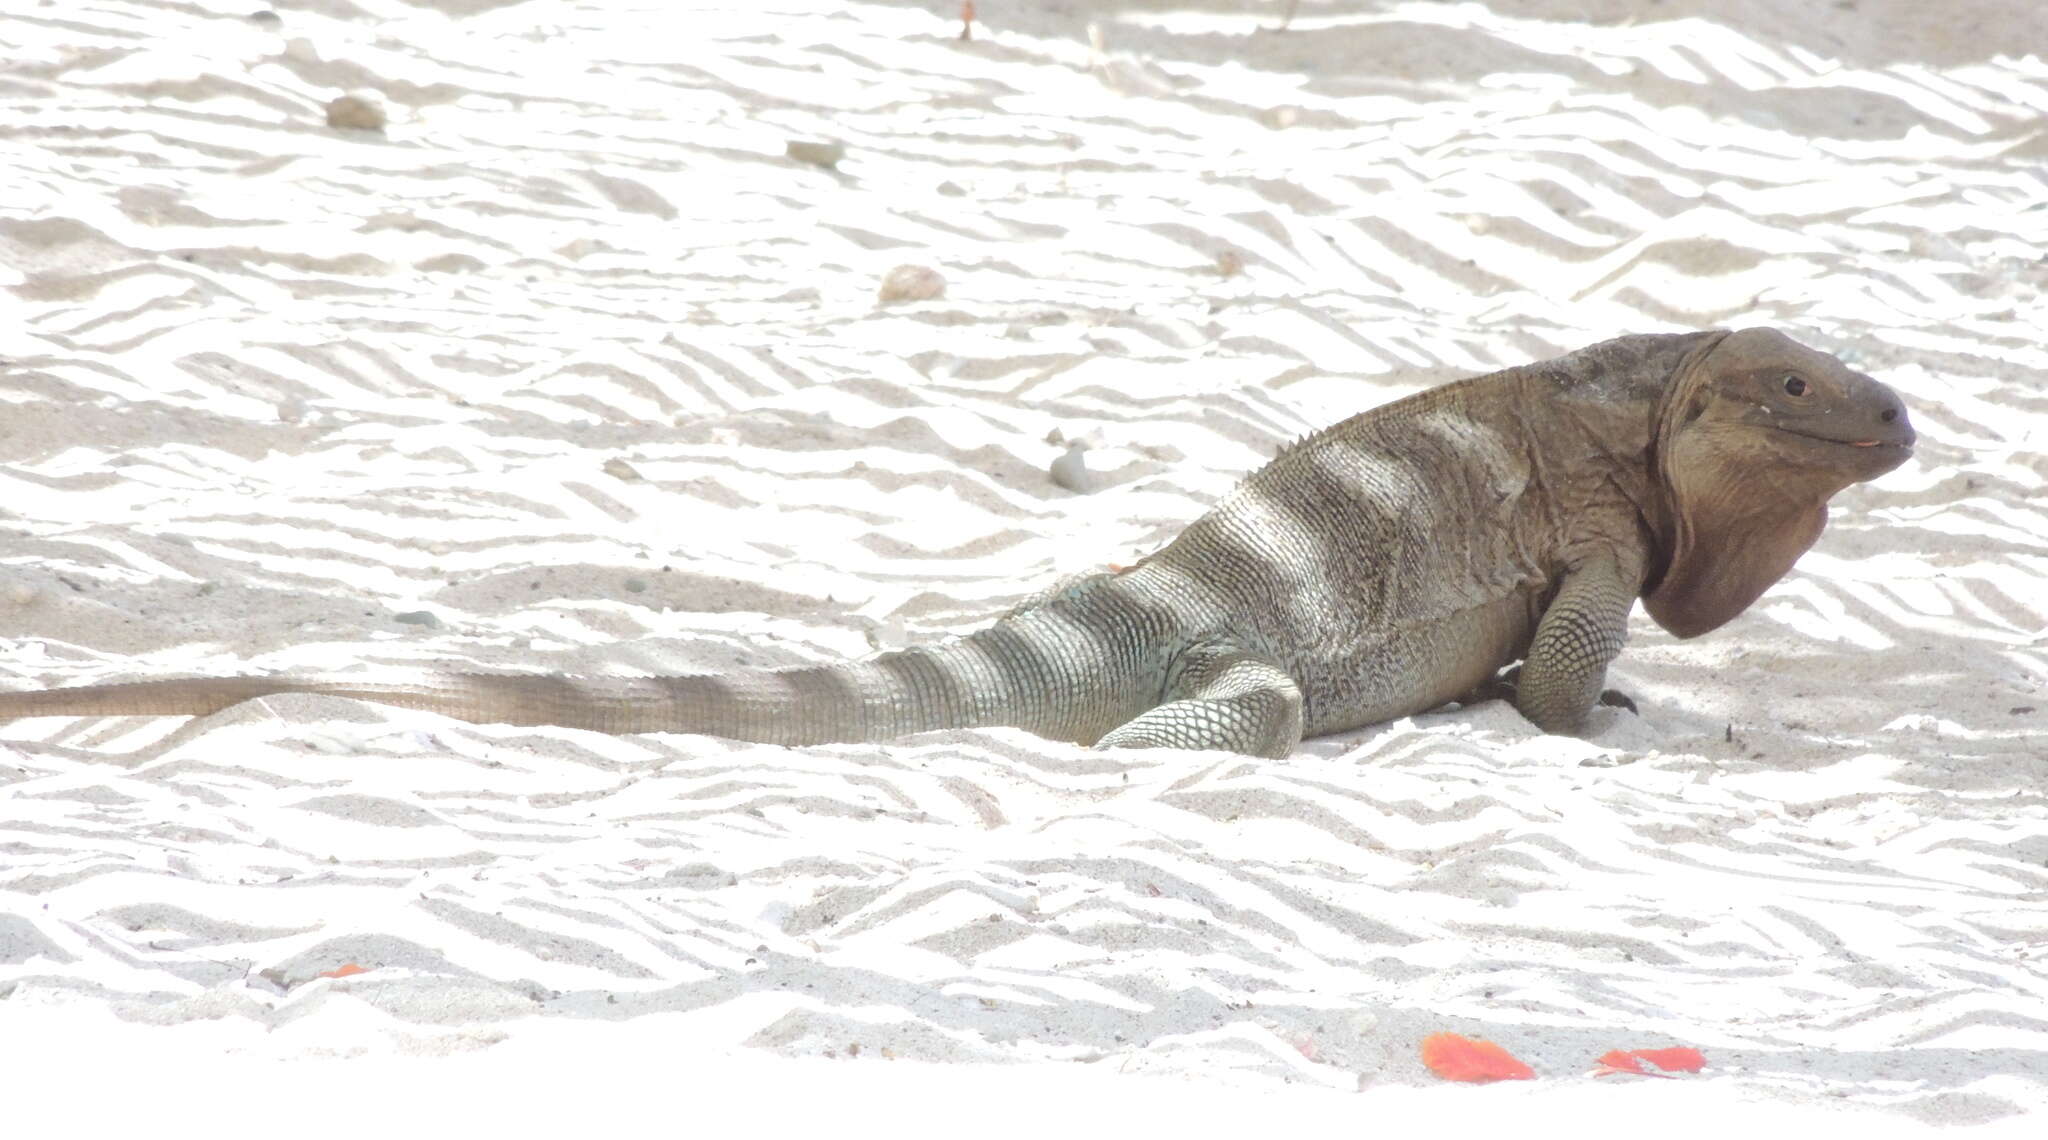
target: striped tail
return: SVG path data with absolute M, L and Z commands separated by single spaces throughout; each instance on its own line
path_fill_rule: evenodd
M 968 636 L 842 664 L 726 674 L 634 678 L 438 673 L 392 682 L 283 676 L 173 679 L 0 694 L 0 720 L 42 716 L 204 716 L 248 700 L 293 692 L 332 695 L 427 711 L 471 722 L 558 726 L 614 733 L 682 732 L 788 745 L 883 740 L 923 731 L 1005 725 L 1088 744 L 1156 702 L 1165 667 L 1163 642 L 1129 621 L 1102 621 L 1100 599 L 1070 598 L 1019 614 Z

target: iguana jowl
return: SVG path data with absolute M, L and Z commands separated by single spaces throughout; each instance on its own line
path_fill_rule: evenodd
M 1620 337 L 1555 359 L 1446 385 L 1350 418 L 1292 445 L 1159 551 L 1124 571 L 1081 579 L 967 636 L 843 664 L 719 675 L 633 679 L 447 674 L 383 683 L 280 676 L 173 680 L 0 694 L 0 718 L 52 715 L 202 715 L 254 697 L 289 692 L 334 693 L 481 722 L 558 725 L 621 733 L 689 732 L 788 744 L 885 739 L 930 729 L 1006 725 L 1085 744 L 1211 748 L 1280 757 L 1300 740 L 1426 710 L 1473 692 L 1520 659 L 1517 707 L 1545 732 L 1582 733 L 1639 596 L 1653 620 L 1683 638 L 1724 624 L 1782 576 L 1821 533 L 1832 494 L 1899 466 L 1915 440 L 1902 401 L 1887 387 L 1770 329 Z

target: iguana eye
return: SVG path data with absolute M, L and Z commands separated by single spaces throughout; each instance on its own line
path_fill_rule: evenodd
M 1802 397 L 1807 393 L 1808 385 L 1804 379 L 1796 375 L 1787 374 L 1782 380 L 1783 389 L 1789 395 L 1795 397 Z

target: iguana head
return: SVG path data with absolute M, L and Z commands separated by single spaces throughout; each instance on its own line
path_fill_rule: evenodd
M 1655 450 L 1657 472 L 1667 495 L 1668 518 L 1661 538 L 1668 564 L 1642 600 L 1660 626 L 1681 637 L 1700 635 L 1730 620 L 1782 576 L 1816 539 L 1825 525 L 1828 498 L 1845 487 L 1892 471 L 1910 456 L 1915 437 L 1902 401 L 1891 389 L 1826 354 L 1805 347 L 1772 329 L 1745 329 L 1709 342 L 1689 357 L 1667 388 L 1659 411 Z

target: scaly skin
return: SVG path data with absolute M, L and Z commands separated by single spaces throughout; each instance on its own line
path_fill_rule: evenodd
M 290 677 L 187 679 L 0 694 L 0 719 L 58 715 L 204 715 L 255 697 L 288 692 L 333 693 L 482 722 L 559 725 L 611 732 L 691 732 L 785 744 L 885 739 L 940 728 L 1012 725 L 1054 738 L 1112 746 L 1175 746 L 1285 756 L 1301 739 L 1423 711 L 1487 686 L 1502 667 L 1521 660 L 1517 707 L 1545 732 L 1582 734 L 1639 595 L 1653 619 L 1682 638 L 1713 630 L 1746 608 L 1818 538 L 1832 494 L 1904 463 L 1914 439 L 1902 402 L 1886 387 L 1771 330 L 1620 337 L 1556 359 L 1447 385 L 1355 416 L 1291 446 L 1160 551 L 1120 574 L 1085 577 L 968 636 L 839 665 L 721 675 L 620 679 L 445 674 L 386 684 Z

